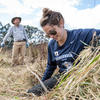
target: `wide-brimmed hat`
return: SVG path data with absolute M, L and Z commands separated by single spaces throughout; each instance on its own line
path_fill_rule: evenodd
M 13 25 L 15 20 L 15 19 L 19 19 L 21 23 L 21 17 L 14 17 L 14 19 L 13 17 L 11 21 L 12 23 Z

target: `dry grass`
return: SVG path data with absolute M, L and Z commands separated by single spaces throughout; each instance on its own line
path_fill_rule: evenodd
M 11 65 L 11 50 L 9 51 L 2 51 L 0 55 L 0 97 L 1 95 L 0 99 L 2 97 L 6 97 L 7 99 L 8 100 L 39 100 L 41 99 L 31 94 L 28 94 L 26 93 L 29 88 L 31 88 L 31 87 L 39 82 L 35 76 L 28 70 L 29 69 L 33 72 L 35 73 L 41 78 L 45 69 L 46 64 L 46 60 L 39 55 L 35 54 L 35 56 L 32 56 L 32 52 L 30 55 L 30 50 L 27 50 L 27 56 L 25 58 L 25 65 L 21 65 L 13 67 Z M 37 51 L 39 51 L 39 48 L 37 48 Z M 33 60 L 34 58 L 34 63 L 32 62 Z M 36 51 L 36 48 L 35 49 Z M 28 69 L 27 68 L 28 66 Z
M 47 95 L 39 97 L 37 97 L 32 94 L 28 94 L 26 93 L 27 89 L 31 88 L 34 84 L 38 83 L 38 81 L 34 75 L 27 69 L 27 67 L 33 72 L 34 72 L 41 78 L 45 69 L 46 63 L 46 58 L 41 56 L 44 52 L 40 53 L 37 57 L 36 56 L 33 62 L 33 54 L 28 53 L 29 55 L 25 57 L 26 65 L 22 66 L 11 67 L 11 51 L 4 54 L 0 54 L 0 95 L 9 99 L 6 100 L 100 100 L 100 47 L 97 48 L 92 51 L 91 52 L 91 47 L 87 48 L 83 51 L 80 54 L 75 63 L 76 63 L 79 61 L 80 61 L 77 65 L 73 66 L 73 67 L 70 71 L 65 74 L 66 78 L 61 78 L 61 82 L 60 83 L 54 90 L 50 91 Z M 38 55 L 39 51 L 38 50 L 33 52 L 37 53 Z M 31 51 L 32 53 L 32 49 L 31 47 Z M 30 51 L 29 49 L 28 52 Z M 30 56 L 31 54 L 31 58 Z M 31 60 L 32 58 L 32 62 Z M 62 77 L 64 77 L 63 75 Z
M 47 95 L 52 95 L 47 97 L 49 97 L 48 100 L 100 100 L 100 47 L 99 47 L 93 50 L 95 51 L 92 51 L 91 48 L 92 47 L 90 47 L 88 48 L 87 48 L 83 51 L 82 51 L 76 61 L 76 64 L 79 60 L 80 62 L 75 66 L 73 66 L 73 67 L 70 71 L 65 74 L 66 78 L 62 78 L 60 84 L 55 88 L 57 89 L 53 90 L 50 94 Z

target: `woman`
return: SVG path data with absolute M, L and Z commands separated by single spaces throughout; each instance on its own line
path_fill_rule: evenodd
M 50 10 L 46 8 L 44 8 L 43 11 L 43 16 L 40 22 L 41 25 L 47 36 L 48 36 L 52 39 L 48 45 L 48 61 L 46 70 L 43 76 L 42 81 L 44 81 L 50 78 L 52 75 L 54 71 L 57 67 L 57 65 L 60 69 L 59 71 L 60 73 L 66 70 L 66 71 L 70 69 L 74 61 L 79 54 L 80 52 L 84 47 L 84 43 L 87 44 L 89 44 L 92 39 L 94 31 L 95 33 L 95 30 L 98 35 L 100 32 L 100 30 L 90 29 L 78 29 L 69 31 L 69 30 L 64 29 L 64 19 L 61 13 Z
M 52 38 L 48 45 L 48 61 L 46 69 L 42 78 L 42 80 L 47 88 L 50 87 L 49 89 L 54 87 L 54 86 L 57 81 L 52 77 L 51 79 L 51 77 L 53 73 L 57 67 L 57 66 L 59 67 L 59 71 L 60 73 L 68 71 L 68 70 L 72 67 L 73 63 L 77 57 L 84 47 L 84 44 L 89 44 L 92 39 L 93 35 L 93 33 L 96 33 L 98 35 L 100 34 L 100 30 L 90 29 L 82 29 L 68 30 L 64 29 L 64 19 L 61 13 L 44 8 L 43 11 L 43 17 L 42 17 L 40 22 L 41 26 L 48 37 Z M 41 86 L 39 84 L 35 86 L 28 90 L 28 93 L 32 92 L 33 93 L 37 95 L 41 95 L 43 93 L 43 89 L 39 87 Z M 41 90 L 38 90 L 39 89 Z

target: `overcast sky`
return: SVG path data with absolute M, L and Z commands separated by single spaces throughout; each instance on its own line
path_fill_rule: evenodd
M 10 23 L 12 17 L 18 16 L 22 17 L 22 24 L 25 25 L 32 25 L 32 26 L 40 28 L 40 26 L 39 22 L 42 15 L 42 9 L 46 7 L 51 9 L 57 11 L 61 12 L 64 17 L 65 21 L 65 27 L 68 28 L 72 28 L 70 29 L 77 28 L 100 28 L 100 0 L 0 0 L 0 20 L 3 24 L 4 25 L 8 23 Z

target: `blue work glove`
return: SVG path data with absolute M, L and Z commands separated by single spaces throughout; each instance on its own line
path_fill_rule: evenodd
M 26 48 L 30 47 L 29 46 L 29 43 L 27 41 L 26 43 Z
M 5 45 L 3 41 L 0 45 L 2 47 L 2 49 Z

